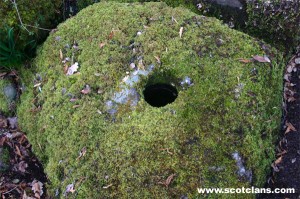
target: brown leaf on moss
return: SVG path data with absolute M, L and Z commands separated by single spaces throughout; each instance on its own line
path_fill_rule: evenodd
M 243 63 L 248 63 L 253 62 L 249 59 L 245 59 L 241 58 L 238 60 Z
M 99 45 L 100 48 L 102 48 L 107 44 L 105 42 L 101 42 Z
M 181 39 L 182 37 L 183 31 L 183 27 L 180 27 L 179 35 Z
M 103 186 L 103 189 L 106 189 L 114 185 L 112 184 L 110 184 L 106 186 Z
M 83 147 L 81 150 L 77 159 L 80 159 L 81 157 L 85 156 L 87 149 L 86 147 Z
M 82 90 L 81 91 L 82 94 L 86 95 L 90 93 L 91 91 L 91 89 L 89 85 L 86 85 L 84 89 Z
M 172 174 L 165 180 L 167 181 L 162 182 L 158 182 L 158 184 L 162 184 L 166 186 L 167 188 L 171 182 L 176 175 L 177 174 Z
M 114 35 L 114 31 L 111 31 L 108 38 L 110 41 L 112 39 Z
M 266 56 L 262 56 L 257 55 L 253 56 L 253 59 L 259 62 L 264 63 L 270 63 L 271 62 L 269 58 Z
M 80 105 L 75 105 L 71 108 L 76 108 L 80 107 Z
M 67 74 L 69 66 L 66 64 L 65 63 L 63 70 L 64 74 Z
M 63 59 L 63 54 L 61 48 L 59 51 L 60 57 L 61 62 Z
M 160 64 L 161 62 L 160 57 L 156 56 L 153 57 L 158 61 L 156 62 Z

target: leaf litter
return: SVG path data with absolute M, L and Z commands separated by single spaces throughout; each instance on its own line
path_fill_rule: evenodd
M 41 199 L 46 197 L 44 184 L 48 182 L 48 180 L 44 172 L 41 164 L 35 156 L 31 150 L 31 146 L 25 134 L 19 130 L 17 123 L 17 117 L 7 118 L 0 114 L 0 156 L 2 157 L 4 150 L 8 151 L 8 155 L 7 160 L 0 159 L 0 164 L 7 165 L 0 169 L 2 169 L 0 173 L 0 188 L 1 198 L 12 198 L 35 199 Z

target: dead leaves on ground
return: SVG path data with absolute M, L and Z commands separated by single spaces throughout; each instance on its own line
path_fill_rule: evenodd
M 286 134 L 292 131 L 297 131 L 295 127 L 289 122 L 286 122 L 286 126 L 287 126 L 285 133 Z
M 5 132 L 0 135 L 0 147 L 9 151 L 9 167 L 1 173 L 0 185 L 0 190 L 2 198 L 13 198 L 36 199 L 40 199 L 43 194 L 43 183 L 47 182 L 47 178 L 43 171 L 41 165 L 31 151 L 31 146 L 28 141 L 26 135 L 18 130 L 16 122 L 17 120 L 16 118 L 10 119 L 4 117 L 0 115 L 0 129 Z M 35 172 L 31 172 L 34 170 Z

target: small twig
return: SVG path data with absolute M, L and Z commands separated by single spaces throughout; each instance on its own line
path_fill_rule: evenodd
M 17 12 L 20 23 L 23 28 L 29 33 L 31 32 L 24 26 L 24 25 L 21 18 L 17 5 L 16 0 L 11 0 L 11 2 L 15 8 Z
M 4 195 L 11 192 L 17 188 L 19 186 L 16 186 L 10 190 L 6 192 L 2 193 Z
M 42 30 L 48 31 L 52 31 L 52 29 L 41 28 L 39 27 L 27 24 L 24 24 L 23 22 L 20 14 L 18 8 L 16 1 L 17 0 L 11 0 L 11 2 L 15 8 L 18 16 L 19 21 L 22 27 L 29 33 L 32 33 L 25 27 L 30 27 Z
M 48 31 L 52 31 L 54 29 L 50 29 L 42 28 L 36 26 L 25 24 L 23 23 L 24 26 L 30 27 L 42 30 Z

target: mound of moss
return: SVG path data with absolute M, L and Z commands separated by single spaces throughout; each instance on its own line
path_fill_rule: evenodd
M 59 25 L 58 31 L 50 35 L 40 50 L 35 61 L 36 74 L 23 77 L 27 88 L 22 94 L 18 112 L 20 126 L 26 131 L 36 153 L 42 160 L 51 183 L 48 188 L 50 195 L 75 195 L 79 198 L 170 198 L 189 197 L 227 198 L 228 195 L 199 194 L 196 188 L 213 187 L 237 187 L 262 186 L 274 157 L 274 143 L 280 123 L 282 75 L 281 55 L 274 50 L 244 34 L 224 26 L 217 19 L 200 16 L 183 8 L 170 8 L 164 3 L 113 3 L 101 2 L 83 10 L 76 16 Z M 256 61 L 250 59 L 257 54 Z M 244 198 L 254 198 L 251 194 Z

